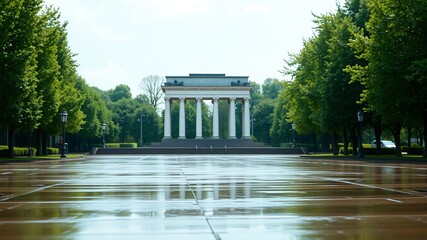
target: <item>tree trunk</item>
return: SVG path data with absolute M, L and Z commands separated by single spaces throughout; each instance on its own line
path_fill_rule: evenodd
M 348 147 L 349 143 L 349 140 L 347 130 L 346 128 L 343 128 L 343 137 L 344 151 L 344 155 L 347 155 L 345 156 L 349 155 Z
M 49 135 L 47 131 L 43 131 L 42 134 L 42 154 L 45 156 L 49 155 L 48 154 L 48 149 L 47 151 L 49 140 Z
M 356 132 L 356 128 L 354 127 L 353 126 L 350 130 L 350 135 L 352 147 L 352 154 L 353 156 L 357 156 L 357 149 L 358 145 Z
M 332 135 L 332 141 L 333 155 L 338 155 L 339 151 L 338 146 L 339 136 L 335 131 Z
M 43 154 L 42 148 L 43 144 L 42 145 L 43 140 L 43 136 L 42 131 L 39 127 L 36 131 L 36 146 L 37 150 L 36 155 L 38 156 L 42 156 Z
M 328 152 L 330 151 L 329 144 L 330 144 L 329 135 L 327 134 L 322 134 L 321 141 L 321 146 L 322 152 Z
M 316 134 L 312 134 L 312 138 L 313 148 L 313 152 L 317 152 L 317 138 Z
M 9 128 L 8 131 L 8 156 L 9 158 L 13 158 L 15 157 L 14 150 L 14 144 L 15 138 L 14 140 L 15 134 L 15 129 L 13 128 Z
M 411 127 L 408 127 L 407 132 L 408 130 L 408 137 L 407 144 L 408 150 L 410 148 L 412 144 L 411 143 L 412 134 L 411 133 Z
M 424 141 L 423 142 L 424 144 L 423 157 L 427 157 L 427 111 L 424 111 L 423 122 L 424 122 L 423 137 Z
M 401 157 L 402 155 L 400 139 L 400 132 L 402 128 L 402 125 L 400 124 L 396 124 L 395 126 L 391 128 L 391 131 L 393 135 L 395 142 L 396 147 L 395 150 L 395 156 L 397 157 Z
M 380 155 L 382 154 L 381 147 L 381 138 L 382 130 L 382 126 L 380 122 L 376 122 L 374 125 L 375 138 L 376 142 L 376 155 Z

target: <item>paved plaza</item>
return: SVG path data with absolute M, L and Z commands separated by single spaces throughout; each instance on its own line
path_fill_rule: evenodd
M 67 161 L 43 161 L 28 163 L 12 163 L 0 165 L 0 239 L 122 239 L 246 239 L 427 239 L 427 165 L 418 164 L 370 163 L 362 161 L 348 161 L 318 160 L 294 156 L 262 155 L 148 155 L 144 156 L 99 156 Z

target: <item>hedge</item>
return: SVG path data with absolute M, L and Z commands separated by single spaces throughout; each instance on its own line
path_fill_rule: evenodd
M 107 148 L 119 148 L 120 146 L 120 144 L 118 143 L 107 143 L 105 144 Z
M 25 147 L 14 147 L 14 155 L 17 156 L 28 156 L 29 154 L 29 149 Z M 8 147 L 3 145 L 1 145 L 0 148 L 0 157 L 8 157 Z M 36 154 L 37 150 L 36 148 L 32 148 L 32 154 L 33 156 Z
M 106 148 L 135 148 L 137 147 L 137 143 L 106 143 Z M 93 149 L 94 147 L 99 148 L 103 148 L 103 144 L 94 144 L 92 145 Z
M 47 151 L 48 155 L 54 155 L 59 154 L 60 151 L 59 148 L 47 148 Z
M 119 144 L 120 148 L 137 148 L 137 143 L 121 143 Z
M 423 147 L 419 146 L 413 146 L 409 148 L 407 148 L 406 146 L 402 148 L 402 150 L 404 149 L 407 153 L 409 155 L 423 155 Z
M 408 155 L 423 155 L 423 148 L 421 147 L 412 147 L 408 149 L 405 145 L 402 149 L 403 152 L 407 152 Z M 376 153 L 376 148 L 369 147 L 365 147 L 364 145 L 363 153 L 367 155 L 375 155 Z M 395 154 L 395 149 L 391 148 L 381 148 L 381 153 L 387 155 L 391 155 Z M 339 154 L 344 154 L 344 148 L 343 147 L 339 148 Z M 352 147 L 348 147 L 348 151 L 350 155 L 353 153 L 353 149 Z

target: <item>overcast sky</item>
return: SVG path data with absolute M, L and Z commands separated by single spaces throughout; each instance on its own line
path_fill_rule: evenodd
M 146 75 L 187 75 L 191 73 L 224 73 L 228 75 L 236 75 L 249 76 L 250 81 L 263 82 L 267 77 L 286 79 L 279 73 L 289 53 L 296 53 L 301 49 L 303 41 L 313 35 L 313 15 L 336 11 L 336 0 L 186 0 L 45 0 L 45 3 L 59 7 L 63 21 L 68 21 L 68 36 L 70 47 L 77 56 L 79 74 L 84 77 L 89 85 L 105 90 L 111 89 L 120 84 L 128 84 L 134 97 L 141 92 L 137 85 Z

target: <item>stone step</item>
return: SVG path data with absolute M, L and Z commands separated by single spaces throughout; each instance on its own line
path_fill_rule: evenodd
M 151 144 L 151 147 L 173 147 L 204 148 L 211 148 L 209 147 L 217 148 L 221 148 L 244 147 L 264 147 L 263 143 L 258 142 L 254 142 L 249 139 L 166 139 L 161 142 Z
M 280 154 L 284 155 L 293 154 L 297 154 L 299 155 L 304 153 L 302 148 L 282 148 L 266 147 L 244 148 L 240 147 L 224 148 L 220 148 L 210 147 L 206 148 L 204 147 L 200 148 L 172 147 L 145 147 L 141 148 L 94 148 L 92 154 L 97 155 L 112 155 L 135 154 Z

